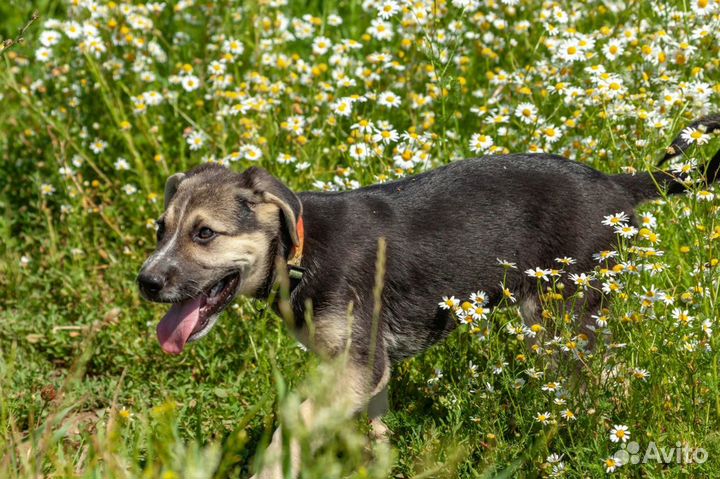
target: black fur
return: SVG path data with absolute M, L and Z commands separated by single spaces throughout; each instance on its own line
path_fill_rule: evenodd
M 537 282 L 523 273 L 526 268 L 558 266 L 554 258 L 568 256 L 577 259 L 568 272 L 587 272 L 594 268 L 593 254 L 612 247 L 616 237 L 611 227 L 601 225 L 604 216 L 623 211 L 631 216 L 638 202 L 659 196 L 658 184 L 672 194 L 685 190 L 669 173 L 610 176 L 561 157 L 545 154 L 517 154 L 465 160 L 402 180 L 339 193 L 299 192 L 305 225 L 305 250 L 302 264 L 308 272 L 290 296 L 298 327 L 302 327 L 305 301 L 311 301 L 316 321 L 322 321 L 324 310 L 345 310 L 352 301 L 356 320 L 353 349 L 361 353 L 369 350 L 376 255 L 379 237 L 387 239 L 387 264 L 377 348 L 385 349 L 390 360 L 395 361 L 414 355 L 448 335 L 455 327 L 454 319 L 437 305 L 444 294 L 466 299 L 477 288 L 489 293 L 491 304 L 499 302 L 504 271 L 497 258 L 517 263 L 518 270 L 510 270 L 505 285 L 522 300 L 537 297 Z M 586 313 L 597 309 L 600 296 L 589 294 L 585 305 Z M 720 160 L 719 152 L 708 165 L 709 178 L 716 178 Z

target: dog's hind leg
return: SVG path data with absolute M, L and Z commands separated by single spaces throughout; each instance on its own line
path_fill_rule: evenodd
M 520 305 L 520 314 L 526 326 L 531 327 L 535 324 L 542 323 L 542 308 L 536 295 L 532 295 L 521 300 Z
M 534 331 L 539 336 L 526 337 L 526 344 L 528 348 L 536 352 L 541 351 L 542 337 L 547 334 L 542 332 L 547 326 L 546 321 L 544 321 L 542 313 L 542 306 L 537 295 L 531 295 L 520 300 L 520 315 L 526 327 Z M 541 327 L 540 331 L 535 328 Z
M 594 349 L 597 337 L 595 318 L 599 313 L 603 302 L 604 297 L 602 293 L 594 290 L 586 290 L 581 299 L 566 303 L 565 310 L 575 318 L 575 322 L 578 332 L 577 338 L 582 338 L 585 342 L 585 348 L 589 350 Z

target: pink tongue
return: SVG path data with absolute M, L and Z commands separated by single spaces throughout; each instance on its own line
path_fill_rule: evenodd
M 199 311 L 204 297 L 200 296 L 197 298 L 185 301 L 181 303 L 174 304 L 157 326 L 157 338 L 162 348 L 166 353 L 173 354 L 180 354 L 182 351 L 188 339 L 197 325 L 199 320 Z

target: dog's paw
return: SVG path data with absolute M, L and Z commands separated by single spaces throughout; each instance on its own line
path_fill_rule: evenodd
M 254 475 L 249 478 L 251 479 L 283 479 L 283 475 L 281 469 L 274 470 L 273 468 L 269 468 L 269 470 L 263 470 Z
M 377 417 L 370 420 L 370 427 L 371 425 L 370 435 L 371 439 L 379 442 L 388 443 L 390 439 L 392 432 L 384 423 L 381 418 Z

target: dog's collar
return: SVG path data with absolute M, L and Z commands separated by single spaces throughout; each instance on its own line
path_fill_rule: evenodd
M 298 239 L 298 243 L 292 248 L 290 257 L 287 262 L 288 268 L 288 275 L 291 279 L 298 280 L 302 279 L 305 269 L 300 266 L 301 263 L 304 245 L 304 225 L 303 218 L 301 215 L 297 222 L 296 229 Z

